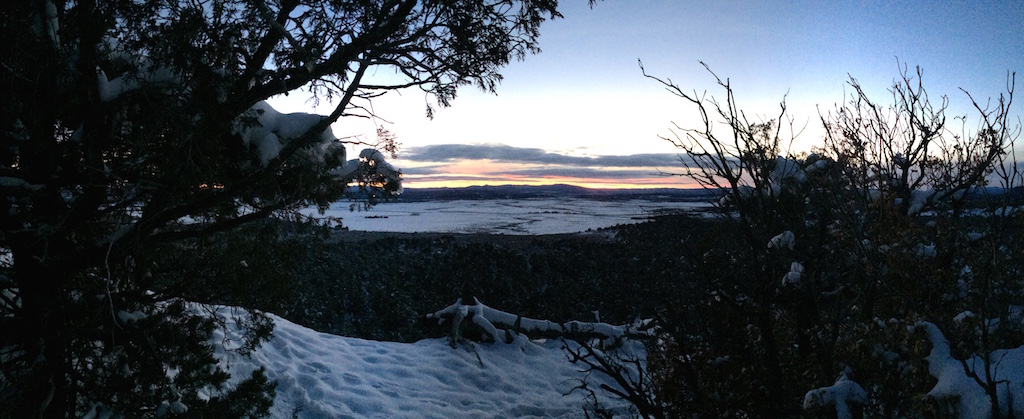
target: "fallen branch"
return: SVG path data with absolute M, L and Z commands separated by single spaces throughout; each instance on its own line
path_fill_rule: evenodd
M 563 323 L 527 318 L 488 307 L 474 298 L 475 305 L 464 305 L 461 298 L 453 304 L 436 312 L 427 315 L 427 318 L 437 318 L 440 325 L 450 319 L 452 323 L 450 338 L 454 341 L 460 339 L 464 321 L 468 319 L 474 324 L 480 327 L 495 341 L 511 343 L 514 333 L 522 333 L 534 338 L 598 339 L 620 341 L 624 338 L 639 339 L 652 337 L 650 321 L 639 322 L 634 325 L 616 325 L 600 322 L 590 322 L 572 321 Z M 498 329 L 504 330 L 504 336 Z

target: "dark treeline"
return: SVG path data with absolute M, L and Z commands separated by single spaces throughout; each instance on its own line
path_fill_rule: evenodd
M 448 305 L 468 293 L 494 308 L 530 317 L 559 321 L 595 319 L 595 310 L 604 322 L 623 323 L 654 315 L 656 308 L 666 304 L 667 288 L 685 287 L 688 272 L 698 268 L 693 261 L 705 245 L 723 241 L 720 222 L 681 215 L 658 217 L 652 222 L 621 226 L 588 234 L 537 236 L 480 235 L 427 233 L 407 234 L 350 232 L 314 227 L 273 221 L 217 238 L 218 245 L 198 248 L 195 257 L 217 261 L 227 256 L 218 252 L 258 254 L 263 249 L 274 249 L 275 257 L 261 260 L 247 260 L 244 269 L 208 264 L 209 272 L 195 275 L 217 281 L 217 290 L 194 287 L 195 298 L 215 294 L 200 301 L 244 306 L 266 310 L 322 332 L 361 338 L 409 342 L 444 335 L 447 329 L 425 319 L 425 315 Z M 224 286 L 227 282 L 238 283 L 237 287 Z M 247 240 L 255 235 L 260 241 Z

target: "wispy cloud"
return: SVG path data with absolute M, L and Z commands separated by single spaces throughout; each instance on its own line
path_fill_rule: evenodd
M 518 170 L 506 171 L 507 174 L 511 175 L 531 177 L 552 177 L 575 178 L 581 178 L 624 179 L 628 179 L 652 177 L 661 175 L 661 173 L 651 170 L 608 170 L 589 168 L 579 168 L 557 167 L 555 168 L 530 168 Z
M 542 164 L 585 167 L 677 167 L 683 164 L 677 154 L 662 153 L 658 154 L 653 153 L 626 155 L 594 156 L 572 156 L 550 152 L 537 148 L 524 148 L 498 144 L 482 144 L 478 145 L 460 144 L 443 144 L 411 148 L 401 156 L 403 160 L 419 162 L 450 162 L 460 160 L 489 160 L 503 162 L 526 164 Z
M 556 153 L 537 148 L 516 147 L 500 144 L 444 144 L 409 148 L 399 157 L 409 187 L 425 185 L 435 186 L 483 184 L 541 184 L 564 183 L 595 187 L 682 187 L 693 186 L 692 182 L 666 174 L 680 172 L 688 159 L 669 153 L 650 153 L 627 155 L 575 156 Z

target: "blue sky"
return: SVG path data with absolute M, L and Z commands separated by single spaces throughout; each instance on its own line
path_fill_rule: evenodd
M 857 78 L 875 100 L 885 103 L 892 80 L 899 76 L 899 64 L 924 70 L 924 85 L 934 100 L 943 95 L 950 97 L 950 116 L 967 114 L 969 103 L 959 87 L 979 98 L 995 97 L 1006 91 L 1007 71 L 1024 72 L 1024 1 L 983 2 L 909 1 L 747 1 L 605 0 L 590 8 L 585 0 L 561 0 L 562 18 L 541 26 L 540 53 L 507 66 L 497 97 L 465 87 L 450 108 L 441 109 L 432 121 L 425 118 L 422 92 L 393 93 L 374 101 L 374 110 L 389 122 L 377 121 L 396 134 L 403 145 L 396 165 L 404 170 L 407 187 L 518 183 L 569 183 L 598 187 L 686 186 L 685 179 L 657 175 L 679 169 L 675 148 L 657 136 L 668 135 L 672 123 L 695 127 L 695 110 L 642 75 L 637 63 L 641 59 L 648 73 L 671 80 L 683 88 L 721 97 L 722 92 L 699 62 L 706 62 L 720 77 L 730 79 L 740 110 L 766 118 L 778 116 L 778 103 L 785 95 L 789 113 L 804 131 L 794 146 L 802 151 L 817 143 L 820 137 L 819 110 L 827 111 L 843 100 L 849 75 Z M 372 134 L 373 123 L 347 120 L 333 126 L 338 135 Z M 638 163 L 634 155 L 650 159 L 649 165 Z M 290 102 L 291 110 L 303 107 L 301 102 Z

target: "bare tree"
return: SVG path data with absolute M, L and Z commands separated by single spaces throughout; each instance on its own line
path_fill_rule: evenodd
M 783 339 L 777 336 L 780 280 L 791 264 L 779 262 L 787 252 L 775 252 L 769 248 L 792 248 L 790 243 L 770 244 L 775 236 L 795 228 L 803 199 L 795 188 L 801 188 L 805 172 L 787 152 L 795 134 L 783 100 L 776 119 L 752 121 L 737 105 L 730 82 L 719 77 L 702 63 L 724 92 L 725 102 L 694 92 L 687 92 L 672 82 L 649 75 L 641 68 L 645 76 L 654 80 L 695 109 L 700 121 L 695 128 L 674 125 L 673 136 L 664 138 L 682 151 L 685 170 L 682 174 L 722 197 L 717 203 L 725 216 L 733 222 L 742 237 L 742 250 L 729 251 L 735 277 L 745 279 L 736 283 L 733 278 L 716 278 L 708 285 L 717 299 L 723 300 L 738 321 L 755 329 L 760 348 L 749 353 L 757 365 L 751 373 L 765 390 L 756 414 L 779 415 L 786 411 L 787 390 L 783 378 L 783 356 L 786 351 L 778 346 Z M 689 337 L 675 336 L 675 342 L 689 342 Z M 785 123 L 790 128 L 788 133 L 783 130 Z
M 851 77 L 849 84 L 854 90 L 848 104 L 820 117 L 826 130 L 824 151 L 841 163 L 848 178 L 866 201 L 896 201 L 902 212 L 917 213 L 940 202 L 962 204 L 968 192 L 974 187 L 986 184 L 989 176 L 1009 152 L 1013 136 L 1009 110 L 1013 97 L 1013 77 L 1008 77 L 1008 96 L 1000 95 L 994 109 L 984 109 L 966 92 L 981 118 L 980 128 L 972 134 L 965 129 L 958 133 L 948 126 L 946 113 L 948 98 L 943 96 L 939 105 L 933 105 L 923 85 L 921 68 L 916 68 L 916 78 L 903 66 L 900 77 L 890 90 L 893 100 L 891 105 L 886 106 L 870 100 L 857 80 Z
M 698 118 L 695 126 L 674 125 L 671 136 L 664 138 L 683 151 L 684 175 L 720 195 L 719 207 L 727 222 L 720 228 L 739 235 L 733 245 L 709 244 L 703 272 L 693 272 L 706 292 L 686 295 L 664 320 L 675 327 L 661 349 L 680 361 L 657 366 L 652 375 L 685 373 L 688 395 L 663 395 L 661 399 L 716 400 L 717 414 L 795 415 L 807 390 L 834 382 L 837 371 L 852 368 L 849 379 L 870 382 L 866 412 L 892 416 L 927 414 L 908 403 L 913 386 L 928 386 L 927 371 L 911 365 L 923 355 L 900 343 L 914 340 L 905 325 L 921 317 L 951 319 L 962 310 L 1005 316 L 1010 295 L 1019 295 L 1018 266 L 1005 258 L 1013 242 L 999 227 L 988 226 L 982 241 L 965 209 L 975 190 L 996 178 L 1004 185 L 1020 184 L 1013 147 L 1021 127 L 1009 111 L 1013 98 L 1014 74 L 1009 74 L 1006 94 L 984 106 L 967 94 L 980 120 L 977 129 L 968 129 L 966 116 L 957 132 L 946 118 L 948 99 L 934 105 L 922 85 L 920 68 L 912 75 L 905 66 L 891 88 L 892 104 L 881 104 L 869 98 L 856 79 L 851 78 L 852 95 L 846 103 L 820 118 L 826 130 L 823 145 L 810 154 L 793 155 L 788 148 L 796 134 L 783 101 L 776 119 L 751 121 L 737 105 L 731 83 L 710 72 L 726 98 L 722 102 L 697 92 L 687 92 L 671 81 L 648 75 L 691 108 Z M 984 359 L 998 345 L 1008 344 L 1006 331 L 990 334 L 982 325 L 968 330 L 962 348 Z M 987 362 L 972 375 L 988 393 L 998 416 L 998 383 Z M 740 374 L 753 384 L 743 387 L 718 382 L 729 374 Z M 878 371 L 879 364 L 891 366 L 890 373 Z M 877 319 L 899 319 L 894 326 Z M 656 386 L 654 391 L 676 391 Z

